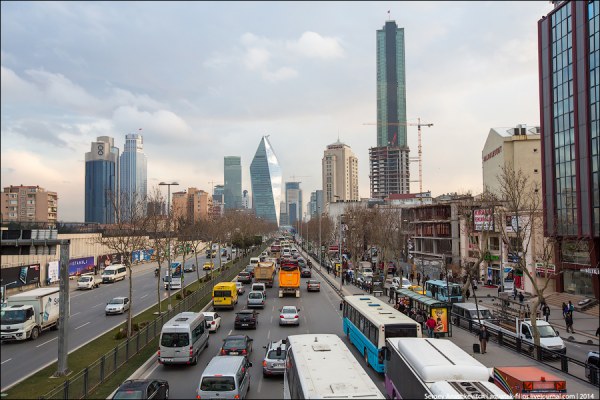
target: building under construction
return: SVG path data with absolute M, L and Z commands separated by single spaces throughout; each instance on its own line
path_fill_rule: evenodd
M 370 169 L 370 194 L 371 198 L 379 198 L 384 199 L 393 194 L 406 194 L 410 193 L 409 153 L 410 151 L 408 147 L 397 147 L 387 146 L 385 147 L 374 147 L 369 149 Z

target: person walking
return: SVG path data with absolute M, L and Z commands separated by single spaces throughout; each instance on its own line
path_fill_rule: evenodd
M 567 304 L 563 302 L 562 305 L 562 311 L 563 319 L 565 319 L 568 312 L 568 308 Z
M 417 279 L 416 277 L 417 281 L 417 284 L 420 284 L 421 276 L 421 274 L 419 273 L 417 273 Z
M 549 306 L 546 304 L 545 303 L 542 309 L 542 312 L 546 322 L 549 322 L 550 310 Z
M 425 321 L 425 317 L 423 312 L 420 309 L 417 313 L 416 318 L 416 320 L 419 324 L 421 328 L 422 329 L 423 329 L 423 325 Z
M 436 321 L 430 316 L 429 316 L 425 324 L 426 324 L 428 335 L 431 339 L 432 337 L 433 339 L 434 329 L 436 325 Z
M 573 319 L 571 311 L 566 314 L 565 320 L 567 333 L 568 332 L 574 333 L 573 326 Z
M 574 307 L 570 299 L 568 302 L 568 311 L 572 314 L 574 310 Z
M 414 280 L 414 272 L 411 272 L 410 275 L 410 281 L 413 282 Z
M 515 300 L 516 302 L 517 294 L 518 294 L 516 286 L 513 289 L 513 300 Z
M 489 339 L 489 333 L 485 325 L 482 325 L 478 335 L 479 336 L 480 346 L 480 350 L 481 354 L 485 354 L 486 352 L 487 343 Z
M 469 288 L 467 288 L 465 294 L 467 302 L 468 302 L 471 294 Z
M 393 288 L 391 287 L 388 288 L 389 296 L 388 303 L 391 303 L 394 298 Z
M 524 302 L 524 297 L 523 292 L 519 292 L 519 296 L 518 294 L 520 304 L 523 304 Z

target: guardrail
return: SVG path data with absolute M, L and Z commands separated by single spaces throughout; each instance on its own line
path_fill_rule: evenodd
M 140 328 L 136 333 L 94 362 L 65 381 L 38 399 L 80 399 L 87 398 L 95 389 L 124 365 L 154 339 L 159 336 L 163 325 L 180 312 L 188 311 L 197 305 L 203 298 L 212 293 L 213 286 L 216 282 L 232 280 L 242 268 L 248 264 L 250 257 L 260 254 L 262 250 L 258 250 L 244 257 L 236 259 L 233 266 L 220 271 L 218 275 L 214 276 L 198 289 L 174 305 L 171 311 L 166 311 L 152 321 Z

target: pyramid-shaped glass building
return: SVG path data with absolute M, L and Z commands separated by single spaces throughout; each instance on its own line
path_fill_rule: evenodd
M 257 217 L 261 218 L 278 225 L 279 217 L 282 186 L 282 175 L 280 165 L 267 136 L 263 136 L 250 166 L 251 183 L 252 191 L 252 206 Z

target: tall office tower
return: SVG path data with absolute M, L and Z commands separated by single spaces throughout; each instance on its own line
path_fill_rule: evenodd
M 142 206 L 141 215 L 146 215 L 147 183 L 147 158 L 143 151 L 143 139 L 141 135 L 135 133 L 133 134 L 127 134 L 124 149 L 120 157 L 120 197 L 122 217 L 125 221 L 129 219 L 129 215 L 133 207 Z
M 285 182 L 285 202 L 286 208 L 288 215 L 289 225 L 295 226 L 297 224 L 298 220 L 302 220 L 303 213 L 302 206 L 302 192 L 300 188 L 300 182 Z
M 322 176 L 324 201 L 328 203 L 339 201 L 355 201 L 359 200 L 358 182 L 358 160 L 348 145 L 342 143 L 338 141 L 327 146 L 322 159 Z
M 250 167 L 252 194 L 252 206 L 257 217 L 262 218 L 277 225 L 279 219 L 280 206 L 282 186 L 282 173 L 279 163 L 267 136 L 263 136 L 260 142 Z
M 289 220 L 289 218 L 285 201 L 281 201 L 280 205 L 279 226 L 281 227 L 288 226 L 290 225 Z
M 115 208 L 118 204 L 119 192 L 119 149 L 114 146 L 114 138 L 106 136 L 99 136 L 96 142 L 92 142 L 91 147 L 91 151 L 85 154 L 85 222 L 93 222 L 101 224 L 110 224 L 115 222 Z
M 243 190 L 242 199 L 242 208 L 247 209 L 248 209 L 251 207 L 250 202 L 250 197 L 248 193 L 248 190 Z
M 317 191 L 311 192 L 309 209 L 311 218 L 315 218 L 319 216 L 323 211 L 323 190 L 315 190 Z
M 556 290 L 600 299 L 600 284 L 597 272 L 600 261 L 600 65 L 600 44 L 600 2 L 596 0 L 587 2 L 569 1 L 554 2 L 555 8 L 538 22 L 538 44 L 541 140 L 542 148 L 542 180 L 545 236 L 555 238 L 559 244 L 554 246 L 554 261 L 557 269 Z
M 369 149 L 370 159 L 371 198 L 384 198 L 391 194 L 410 192 L 409 152 L 407 140 L 406 113 L 406 90 L 404 28 L 398 28 L 396 21 L 386 21 L 384 28 L 376 31 L 377 107 L 377 147 Z
M 2 222 L 44 222 L 51 226 L 57 222 L 58 197 L 56 192 L 50 192 L 38 186 L 12 186 L 4 187 L 4 191 L 0 195 L 0 213 Z
M 215 185 L 213 189 L 213 201 L 216 203 L 222 204 L 224 201 L 224 194 L 225 190 L 224 185 Z
M 226 156 L 224 159 L 224 197 L 225 209 L 242 209 L 242 179 L 241 158 L 234 156 Z

